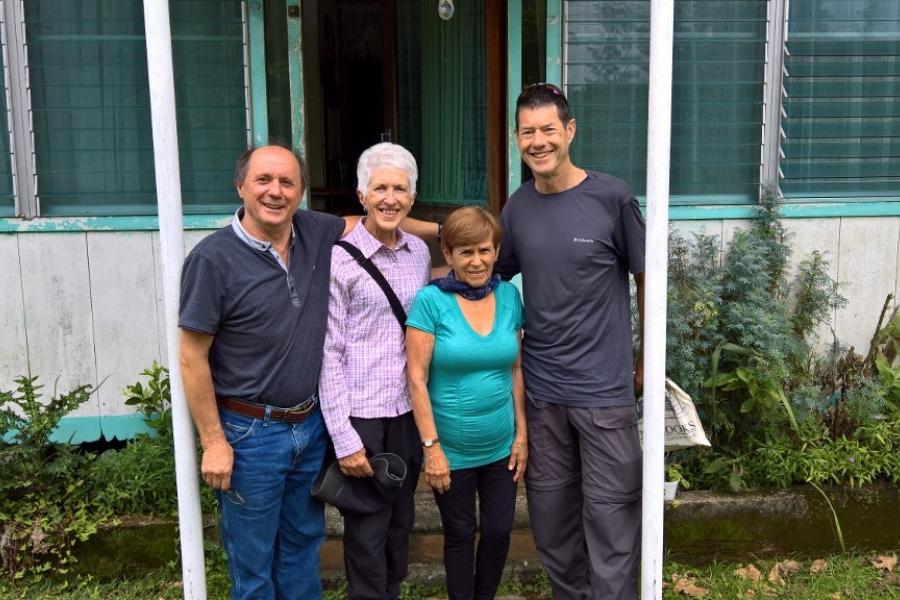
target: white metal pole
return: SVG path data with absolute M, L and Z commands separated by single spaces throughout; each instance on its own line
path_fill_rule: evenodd
M 201 512 L 194 431 L 184 396 L 178 353 L 178 316 L 181 267 L 184 257 L 181 192 L 170 25 L 167 0 L 144 0 L 144 11 L 156 183 L 160 231 L 167 346 L 172 402 L 172 411 L 184 599 L 206 600 L 206 587 Z
M 666 319 L 668 212 L 670 157 L 674 0 L 651 0 L 651 12 L 648 116 L 646 268 L 645 282 L 643 448 L 642 553 L 641 600 L 660 600 L 662 596 L 664 441 L 664 398 Z

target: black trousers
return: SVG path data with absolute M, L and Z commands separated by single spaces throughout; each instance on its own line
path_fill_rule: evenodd
M 421 468 L 422 450 L 417 428 L 411 412 L 397 417 L 369 419 L 351 417 L 351 423 L 361 438 L 368 455 L 389 452 L 396 454 L 406 461 L 408 470 L 406 479 L 393 503 L 378 513 L 366 515 L 345 514 L 343 542 L 345 571 L 348 585 L 348 599 L 353 600 L 392 600 L 399 597 L 400 582 L 407 576 L 409 535 L 414 521 L 414 494 Z
M 494 597 L 502 575 L 510 544 L 510 534 L 514 519 L 517 486 L 513 479 L 514 471 L 508 470 L 509 456 L 501 460 L 475 468 L 451 470 L 451 488 L 442 494 L 435 492 L 435 498 L 441 515 L 444 535 L 444 558 L 449 600 L 488 600 Z M 475 499 L 478 495 L 478 511 L 480 524 L 476 523 Z M 476 528 L 480 535 L 476 553 L 475 546 Z

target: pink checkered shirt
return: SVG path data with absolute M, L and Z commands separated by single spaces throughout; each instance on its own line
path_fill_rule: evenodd
M 406 380 L 406 363 L 404 335 L 383 291 L 343 248 L 335 246 L 332 251 L 328 321 L 319 389 L 322 412 L 338 458 L 347 456 L 363 448 L 361 440 L 349 421 L 349 417 L 370 418 L 395 417 L 409 412 L 411 407 Z M 430 254 L 424 242 L 416 237 L 398 230 L 398 241 L 394 251 L 383 245 L 368 232 L 361 221 L 344 240 L 354 245 L 379 268 L 408 312 L 417 291 L 428 283 L 430 274 Z

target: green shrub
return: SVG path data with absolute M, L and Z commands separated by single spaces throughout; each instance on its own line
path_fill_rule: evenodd
M 133 406 L 142 414 L 153 433 L 139 435 L 120 450 L 109 450 L 100 455 L 93 465 L 89 477 L 95 488 L 95 493 L 118 513 L 146 513 L 164 515 L 177 515 L 177 498 L 170 400 L 170 383 L 167 369 L 154 361 L 151 367 L 140 373 L 148 379 L 143 383 L 138 381 L 123 390 L 126 405 Z
M 92 458 L 67 445 L 51 443 L 50 436 L 62 417 L 88 400 L 92 391 L 90 386 L 80 386 L 65 394 L 55 394 L 47 401 L 42 403 L 38 377 L 22 377 L 16 379 L 17 389 L 11 392 L 0 391 L 0 478 L 0 552 L 4 577 L 19 578 L 27 571 L 39 574 L 52 568 L 63 573 L 74 559 L 71 553 L 72 546 L 78 541 L 88 539 L 110 516 L 109 509 L 84 493 L 85 483 L 80 474 Z
M 129 441 L 125 448 L 118 450 L 107 450 L 94 460 L 87 471 L 87 477 L 94 495 L 117 514 L 148 514 L 174 516 L 178 513 L 171 406 L 170 381 L 167 369 L 155 362 L 140 374 L 147 379 L 128 386 L 123 390 L 127 405 L 133 406 L 141 413 L 152 430 L 152 434 L 141 434 Z M 205 510 L 210 511 L 215 503 L 213 492 L 207 486 L 201 486 L 201 499 Z
M 897 446 L 892 434 L 900 425 L 900 318 L 896 309 L 882 329 L 888 298 L 869 353 L 864 357 L 842 347 L 836 339 L 821 357 L 815 354 L 817 328 L 846 303 L 829 271 L 828 259 L 817 251 L 800 262 L 797 275 L 791 280 L 786 266 L 791 255 L 790 238 L 782 226 L 776 200 L 768 195 L 761 203 L 758 217 L 747 230 L 738 230 L 720 257 L 718 239 L 701 233 L 688 240 L 675 233 L 670 234 L 670 250 L 667 333 L 667 374 L 693 397 L 713 448 L 682 450 L 671 456 L 698 488 L 744 489 L 750 487 L 784 487 L 798 482 L 837 483 L 858 486 L 877 479 L 898 480 L 889 451 Z

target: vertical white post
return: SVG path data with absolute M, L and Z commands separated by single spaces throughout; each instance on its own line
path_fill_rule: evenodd
M 178 317 L 181 267 L 184 257 L 181 192 L 170 25 L 167 0 L 144 0 L 145 33 L 147 53 L 157 198 L 159 216 L 168 362 L 170 373 L 174 442 L 184 599 L 206 600 L 206 588 L 201 515 L 194 431 L 184 396 L 178 354 Z
M 668 218 L 670 155 L 674 0 L 652 0 L 650 38 L 647 179 L 647 215 L 644 332 L 643 478 L 641 600 L 660 600 L 662 596 L 663 521 L 664 444 L 664 389 L 665 367 Z

